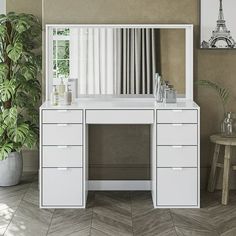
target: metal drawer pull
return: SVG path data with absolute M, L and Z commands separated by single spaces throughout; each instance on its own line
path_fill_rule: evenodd
M 173 171 L 182 171 L 184 169 L 182 168 L 172 168 Z
M 183 148 L 183 146 L 179 145 L 173 145 L 172 148 Z
M 67 168 L 57 168 L 58 171 L 67 171 L 69 169 Z
M 68 112 L 68 110 L 57 110 L 57 112 L 61 113 Z
M 183 112 L 183 110 L 171 110 L 174 112 Z
M 69 147 L 65 145 L 63 146 L 56 146 L 61 149 L 65 149 Z
M 62 127 L 68 126 L 68 124 L 57 124 L 57 126 Z
M 172 124 L 172 126 L 182 126 L 184 124 Z

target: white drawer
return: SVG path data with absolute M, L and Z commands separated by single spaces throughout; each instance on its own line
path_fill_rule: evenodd
M 86 113 L 86 123 L 91 124 L 150 124 L 154 122 L 154 111 L 152 110 L 87 110 Z
M 197 146 L 157 146 L 157 167 L 197 167 L 197 160 L 198 153 Z
M 157 168 L 157 205 L 162 206 L 196 206 L 198 202 L 197 179 L 197 168 L 181 168 L 177 169 L 171 168 Z
M 42 113 L 42 122 L 45 123 L 82 123 L 83 118 L 82 117 L 82 110 L 71 110 L 67 109 L 63 110 L 61 109 L 57 109 L 59 110 L 43 110 Z
M 42 149 L 42 166 L 45 167 L 82 167 L 83 165 L 83 147 L 81 146 L 43 146 Z
M 198 117 L 197 110 L 184 110 L 179 109 L 175 110 L 157 110 L 157 123 L 197 123 L 198 121 Z
M 197 145 L 198 135 L 198 128 L 197 124 L 157 124 L 157 145 Z
M 84 169 L 80 168 L 42 168 L 42 206 L 56 206 L 60 207 L 67 206 L 81 206 L 83 203 L 83 176 L 82 174 Z
M 42 137 L 43 145 L 82 145 L 82 136 L 83 138 L 82 125 L 80 124 L 43 124 L 42 127 Z

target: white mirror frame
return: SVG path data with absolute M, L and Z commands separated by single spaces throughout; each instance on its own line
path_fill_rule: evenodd
M 72 27 L 95 28 L 146 28 L 169 29 L 181 29 L 185 30 L 185 95 L 184 99 L 189 100 L 193 100 L 193 24 L 46 24 L 46 38 L 45 43 L 46 41 L 45 55 L 46 85 L 46 100 L 49 100 L 50 96 L 50 89 L 52 86 L 52 79 L 49 78 L 50 74 L 50 69 L 49 64 L 52 59 L 50 55 L 52 49 L 50 43 L 50 38 L 52 35 L 52 28 L 68 28 Z

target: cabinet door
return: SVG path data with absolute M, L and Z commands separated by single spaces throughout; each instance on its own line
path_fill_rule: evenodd
M 157 168 L 157 205 L 162 206 L 196 206 L 198 201 L 197 182 L 197 168 Z
M 76 206 L 82 206 L 83 202 L 83 181 L 82 168 L 42 168 L 42 206 L 48 207 L 53 206 L 57 207 Z

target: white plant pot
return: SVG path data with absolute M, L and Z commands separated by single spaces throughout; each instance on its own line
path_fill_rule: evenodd
M 17 152 L 11 152 L 5 160 L 0 161 L 0 186 L 10 186 L 17 185 L 20 181 L 22 175 L 23 165 L 23 161 L 21 153 Z

